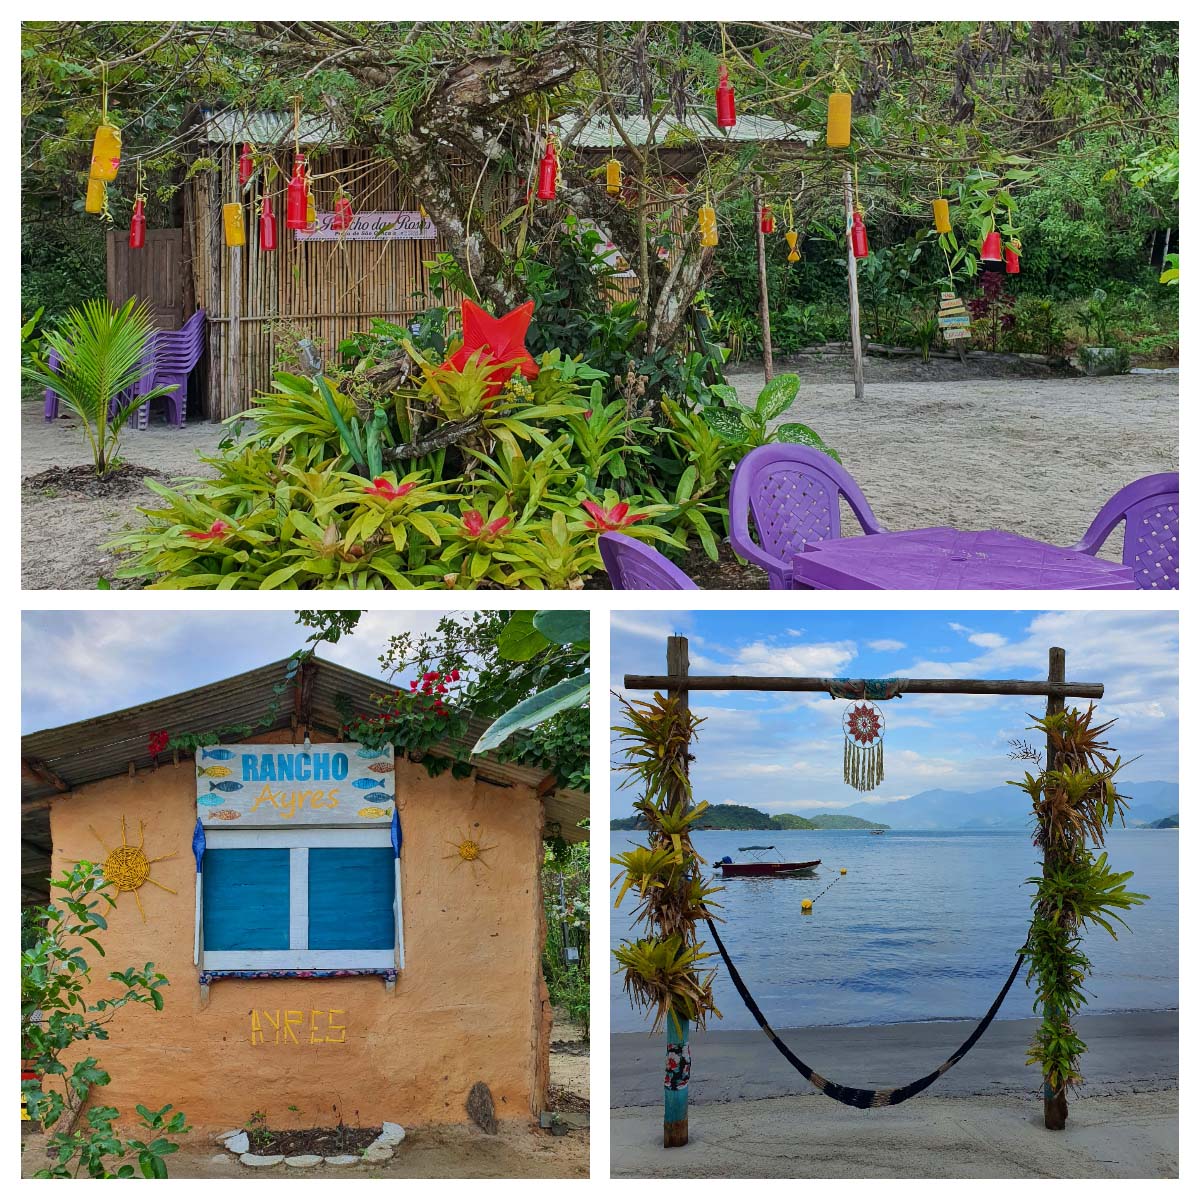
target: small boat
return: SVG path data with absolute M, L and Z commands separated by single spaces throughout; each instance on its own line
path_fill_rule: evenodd
M 871 829 L 870 832 L 873 835 L 883 835 L 886 831 L 883 829 Z
M 723 878 L 741 877 L 796 876 L 811 876 L 815 874 L 815 868 L 821 864 L 821 859 L 804 862 L 785 862 L 775 846 L 769 846 L 747 846 L 738 848 L 740 854 L 750 853 L 755 856 L 755 861 L 736 863 L 727 855 L 713 864 L 720 868 Z M 772 852 L 781 856 L 779 860 L 766 859 L 761 856 L 768 852 Z

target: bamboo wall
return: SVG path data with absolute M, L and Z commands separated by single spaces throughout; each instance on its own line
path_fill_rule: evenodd
M 221 204 L 237 200 L 236 165 L 237 146 L 211 146 L 218 169 L 198 173 L 184 192 L 185 257 L 189 257 L 197 307 L 205 308 L 208 318 L 207 415 L 216 421 L 245 410 L 259 393 L 270 390 L 272 369 L 288 328 L 317 343 L 326 361 L 332 361 L 342 339 L 369 329 L 373 317 L 403 323 L 424 308 L 429 275 L 423 263 L 449 247 L 444 239 L 371 241 L 298 241 L 285 226 L 285 176 L 277 175 L 271 188 L 278 233 L 278 249 L 264 254 L 258 248 L 257 206 L 245 203 L 246 247 L 229 248 L 224 245 Z M 319 176 L 336 171 L 352 196 L 355 211 L 417 211 L 418 201 L 403 188 L 396 168 L 363 149 L 343 148 L 309 157 L 318 211 L 331 211 L 336 180 Z M 292 161 L 290 152 L 278 156 L 280 164 Z M 257 176 L 250 189 L 257 200 Z

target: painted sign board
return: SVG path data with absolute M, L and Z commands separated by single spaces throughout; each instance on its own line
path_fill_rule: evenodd
M 202 826 L 209 828 L 284 828 L 300 826 L 388 827 L 395 802 L 394 747 L 371 749 L 355 742 L 302 745 L 274 744 L 241 744 L 201 747 L 196 750 L 197 807 Z
M 333 228 L 334 212 L 318 212 L 316 228 L 294 231 L 297 241 L 318 241 L 339 240 L 362 241 L 411 240 L 430 240 L 437 237 L 437 230 L 432 220 L 416 211 L 375 211 L 355 213 L 349 228 L 344 230 Z

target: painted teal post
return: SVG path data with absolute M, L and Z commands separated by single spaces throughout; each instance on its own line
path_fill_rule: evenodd
M 664 1147 L 678 1147 L 688 1144 L 688 1084 L 690 1076 L 689 1020 L 678 1018 L 674 1012 L 669 1012 L 667 1021 L 666 1069 L 664 1080 Z

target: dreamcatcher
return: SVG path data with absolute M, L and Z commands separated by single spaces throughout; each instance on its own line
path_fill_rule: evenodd
M 885 718 L 879 707 L 869 701 L 861 700 L 849 704 L 844 712 L 842 723 L 845 738 L 844 761 L 844 782 L 861 792 L 873 790 L 884 778 L 883 736 L 885 729 Z

